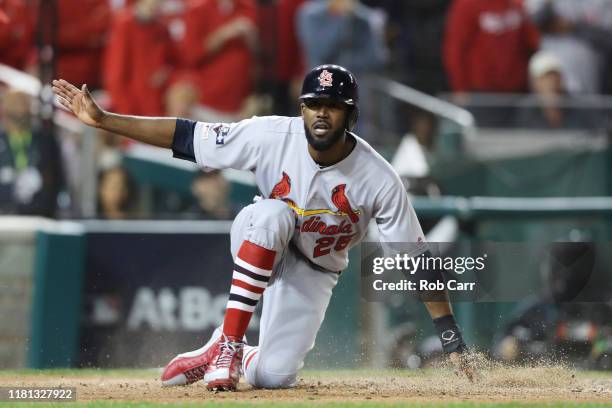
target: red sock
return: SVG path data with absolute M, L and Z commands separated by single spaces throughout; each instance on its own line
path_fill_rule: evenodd
M 231 288 L 224 321 L 223 331 L 226 336 L 231 336 L 242 339 L 246 331 L 252 315 L 259 299 L 267 286 L 273 267 L 276 252 L 259 246 L 248 241 L 244 241 L 239 250 L 235 261 Z

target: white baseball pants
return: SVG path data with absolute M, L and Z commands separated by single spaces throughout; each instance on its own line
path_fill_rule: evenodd
M 284 388 L 293 386 L 296 382 L 298 372 L 303 366 L 306 355 L 313 347 L 333 290 L 338 280 L 338 274 L 315 269 L 288 245 L 296 230 L 295 213 L 290 207 L 280 200 L 265 199 L 245 207 L 238 215 L 233 223 L 231 231 L 231 250 L 234 260 L 241 244 L 245 240 L 277 252 L 274 269 L 270 282 L 263 295 L 263 308 L 260 323 L 259 343 L 257 347 L 244 347 L 243 368 L 246 381 L 255 387 L 262 388 Z

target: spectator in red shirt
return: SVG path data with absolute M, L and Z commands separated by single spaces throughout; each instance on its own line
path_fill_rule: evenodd
M 150 116 L 164 115 L 163 98 L 171 71 L 172 44 L 167 28 L 160 19 L 159 10 L 160 0 L 138 0 L 132 7 L 121 11 L 116 14 L 105 56 L 104 84 L 111 97 L 111 104 L 118 112 Z
M 273 112 L 280 115 L 292 115 L 297 114 L 299 109 L 298 98 L 303 77 L 304 65 L 302 51 L 297 34 L 296 21 L 298 10 L 306 0 L 281 0 L 273 2 L 258 2 L 258 18 L 257 25 L 259 33 L 260 43 L 259 53 L 260 57 L 260 84 L 267 86 L 274 99 Z
M 537 31 L 527 18 L 520 0 L 454 0 L 449 11 L 444 49 L 445 63 L 452 90 L 457 96 L 457 101 L 461 103 L 461 93 L 472 92 L 523 92 L 528 90 L 527 68 L 530 55 L 538 49 L 539 37 Z
M 277 71 L 279 79 L 286 82 L 294 81 L 299 78 L 300 83 L 304 74 L 304 64 L 302 56 L 302 52 L 297 34 L 296 21 L 296 17 L 299 9 L 306 0 L 282 0 L 278 2 L 277 9 L 278 26 L 277 27 Z
M 0 0 L 0 11 L 4 13 L 4 18 L 0 18 L 0 63 L 6 64 L 24 71 L 34 51 L 34 43 L 35 25 L 36 5 L 34 1 L 22 0 Z
M 184 66 L 197 79 L 199 91 L 200 104 L 224 114 L 238 114 L 252 91 L 253 75 L 253 52 L 256 46 L 255 7 L 253 0 L 197 0 L 190 3 L 185 15 L 185 35 L 180 45 L 180 52 Z
M 59 0 L 57 4 L 58 10 L 57 55 L 56 68 L 58 76 L 74 83 L 87 83 L 89 88 L 93 89 L 101 87 L 101 67 L 102 57 L 111 18 L 111 13 L 108 0 Z

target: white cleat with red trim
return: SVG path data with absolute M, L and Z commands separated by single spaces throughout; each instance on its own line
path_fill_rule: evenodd
M 162 374 L 161 380 L 163 386 L 176 386 L 187 385 L 203 379 L 206 369 L 215 356 L 219 341 L 221 341 L 223 337 L 221 328 L 217 328 L 208 342 L 201 348 L 193 351 L 180 354 L 171 360 L 165 368 Z
M 245 343 L 235 338 L 227 336 L 223 336 L 223 340 L 217 343 L 218 354 L 208 366 L 205 373 L 204 380 L 208 389 L 218 391 L 235 391 L 242 372 L 242 364 L 243 350 Z
M 191 384 L 203 379 L 207 368 L 216 359 L 219 354 L 220 344 L 226 342 L 227 338 L 222 334 L 222 326 L 214 331 L 209 341 L 201 348 L 193 351 L 180 354 L 173 358 L 164 369 L 161 378 L 162 386 L 181 386 Z M 246 342 L 246 337 L 242 339 Z
M 250 346 L 246 344 L 245 344 L 244 348 L 244 352 L 242 366 L 243 374 L 244 372 L 246 376 L 246 372 L 250 364 L 255 357 L 259 351 L 259 347 L 255 346 Z

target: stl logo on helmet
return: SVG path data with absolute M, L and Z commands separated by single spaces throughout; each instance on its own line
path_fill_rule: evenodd
M 333 74 L 325 69 L 321 73 L 318 79 L 321 87 L 331 87 L 333 84 Z

